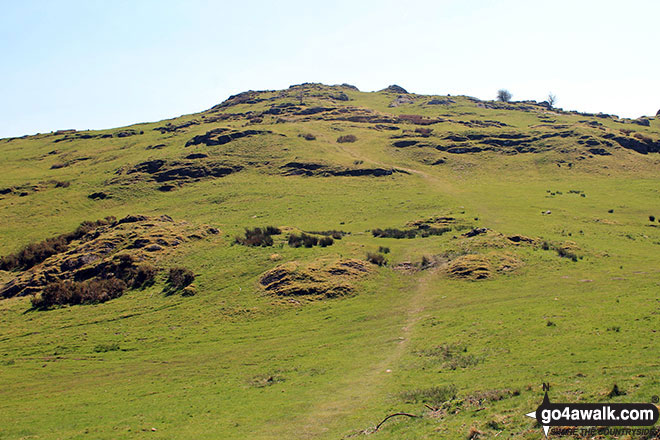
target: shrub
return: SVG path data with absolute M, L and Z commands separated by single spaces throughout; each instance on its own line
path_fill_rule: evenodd
M 312 141 L 317 139 L 316 138 L 313 134 L 309 133 L 304 134 L 298 135 L 308 141 Z
M 376 265 L 381 266 L 385 265 L 387 262 L 385 256 L 379 253 L 367 253 L 366 259 L 371 263 Z
M 357 137 L 354 135 L 350 134 L 348 135 L 343 135 L 338 137 L 337 140 L 338 143 L 351 143 L 357 141 Z
M 557 250 L 556 251 L 559 256 L 563 258 L 568 258 L 575 262 L 579 261 L 578 260 L 578 256 L 574 253 L 564 248 L 559 247 L 555 249 Z
M 183 267 L 171 267 L 169 273 L 167 282 L 172 290 L 175 291 L 180 290 L 188 286 L 193 282 L 195 278 L 194 273 L 190 269 Z
M 655 216 L 651 215 L 649 217 L 649 221 L 652 222 L 656 221 L 655 220 Z
M 122 295 L 128 286 L 121 279 L 113 278 L 109 279 L 93 279 L 81 282 L 73 281 L 58 281 L 47 285 L 41 294 L 32 298 L 32 306 L 36 309 L 44 310 L 59 305 L 71 305 L 97 303 L 104 302 L 118 297 Z
M 319 242 L 318 242 L 321 247 L 325 247 L 333 245 L 334 241 L 333 238 L 329 237 L 330 236 L 325 236 L 320 239 Z
M 417 230 L 402 230 L 394 228 L 388 228 L 384 230 L 380 229 L 381 228 L 377 228 L 372 230 L 372 236 L 380 238 L 395 238 L 399 239 L 406 238 L 415 238 L 417 234 Z
M 252 229 L 246 228 L 245 230 L 244 237 L 239 236 L 234 239 L 236 243 L 247 246 L 262 246 L 264 247 L 273 245 L 272 235 L 277 235 L 281 234 L 281 229 L 272 226 L 268 226 L 262 229 L 258 227 Z
M 311 248 L 319 243 L 319 241 L 317 237 L 303 233 L 299 235 L 295 234 L 291 234 L 288 239 L 289 246 L 296 248 L 303 246 L 307 248 Z
M 390 249 L 391 248 L 387 247 L 380 246 L 378 252 L 383 254 L 387 254 L 390 253 Z

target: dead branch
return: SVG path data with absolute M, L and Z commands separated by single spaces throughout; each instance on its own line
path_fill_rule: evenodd
M 389 419 L 396 416 L 406 416 L 411 418 L 415 418 L 418 417 L 418 416 L 406 413 L 397 413 L 389 415 L 383 420 L 375 427 L 374 432 L 378 430 L 383 423 Z

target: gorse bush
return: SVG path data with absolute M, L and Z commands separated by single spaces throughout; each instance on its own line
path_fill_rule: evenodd
M 379 253 L 367 253 L 366 259 L 371 263 L 380 266 L 384 266 L 387 262 L 385 256 Z
M 439 228 L 433 227 L 423 226 L 416 229 L 410 229 L 404 230 L 393 228 L 388 228 L 384 229 L 376 228 L 371 231 L 373 236 L 379 238 L 392 238 L 401 239 L 406 238 L 411 239 L 420 236 L 424 238 L 434 235 L 441 235 L 452 230 L 448 227 Z
M 172 290 L 180 290 L 188 286 L 193 282 L 195 278 L 194 273 L 190 269 L 183 267 L 171 267 L 169 273 L 167 282 L 170 286 Z
M 300 234 L 290 234 L 288 238 L 288 245 L 295 248 L 302 247 L 310 248 L 317 245 L 324 247 L 330 246 L 334 244 L 334 238 L 328 235 L 320 238 L 306 233 L 302 233 Z M 337 233 L 336 235 L 340 240 L 341 234 Z
M 58 281 L 47 285 L 41 294 L 32 298 L 32 306 L 36 309 L 48 309 L 55 306 L 62 305 L 72 305 L 96 303 L 101 303 L 118 297 L 122 295 L 128 286 L 120 279 L 114 278 L 108 279 L 94 279 L 80 282 L 74 281 Z
M 324 247 L 331 246 L 334 242 L 333 238 L 326 236 L 327 237 L 322 237 L 319 241 L 319 246 Z
M 257 227 L 252 229 L 246 228 L 245 230 L 244 237 L 237 236 L 235 239 L 236 243 L 247 246 L 262 246 L 264 247 L 273 245 L 272 235 L 277 235 L 281 234 L 281 230 L 273 226 L 266 226 L 268 227 L 261 228 Z
M 295 234 L 291 234 L 288 239 L 289 246 L 296 248 L 303 246 L 307 248 L 310 248 L 318 244 L 319 241 L 317 237 L 303 233 L 299 235 Z

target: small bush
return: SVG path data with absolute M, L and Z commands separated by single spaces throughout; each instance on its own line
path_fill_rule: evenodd
M 332 237 L 327 236 L 322 238 L 318 242 L 321 247 L 325 247 L 333 245 L 334 241 Z
M 348 135 L 343 135 L 338 137 L 337 140 L 338 143 L 351 143 L 357 141 L 357 137 L 354 135 L 350 134 Z
M 121 349 L 118 343 L 111 343 L 109 344 L 101 344 L 97 345 L 94 349 L 94 352 L 98 353 L 102 353 L 112 351 L 117 351 Z
M 405 238 L 410 239 L 420 236 L 424 238 L 434 235 L 441 235 L 452 230 L 446 226 L 442 228 L 430 227 L 427 225 L 423 225 L 416 229 L 410 229 L 404 230 L 393 228 L 388 228 L 384 229 L 376 228 L 371 231 L 373 236 L 379 238 L 390 238 L 401 239 Z
M 194 273 L 190 269 L 183 267 L 171 267 L 169 273 L 167 281 L 172 291 L 180 290 L 188 286 L 193 282 L 195 278 Z
M 649 217 L 649 221 L 652 222 L 656 221 L 655 220 L 655 216 L 651 215 Z
M 379 253 L 367 253 L 366 259 L 371 263 L 380 266 L 384 266 L 387 262 L 385 256 Z
M 317 139 L 316 138 L 313 134 L 309 133 L 305 133 L 305 134 L 298 135 L 308 141 L 312 141 Z
M 32 306 L 36 309 L 44 310 L 59 305 L 70 305 L 100 303 L 116 298 L 122 295 L 127 288 L 126 283 L 119 279 L 115 278 L 108 279 L 93 279 L 81 282 L 71 281 L 58 281 L 47 285 L 41 294 L 32 298 Z
M 402 230 L 394 228 L 390 228 L 384 229 L 376 228 L 372 230 L 372 236 L 379 238 L 394 238 L 398 239 L 407 238 L 415 238 L 417 234 L 417 230 Z
M 291 234 L 288 239 L 289 246 L 296 248 L 303 246 L 307 248 L 310 248 L 320 243 L 317 237 L 303 233 L 299 234 L 301 235 Z
M 246 228 L 245 230 L 244 237 L 236 237 L 234 242 L 246 246 L 260 246 L 264 247 L 273 245 L 272 235 L 277 235 L 281 234 L 281 229 L 272 226 L 268 226 L 264 228 L 257 227 L 252 229 Z
M 390 249 L 391 248 L 387 247 L 380 246 L 378 252 L 383 254 L 387 254 L 390 253 Z
M 579 261 L 578 260 L 578 256 L 574 253 L 564 248 L 556 248 L 556 251 L 559 256 L 563 258 L 568 258 L 575 262 Z

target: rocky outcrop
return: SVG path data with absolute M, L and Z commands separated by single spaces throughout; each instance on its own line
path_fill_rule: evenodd
M 251 136 L 267 134 L 272 134 L 272 131 L 262 130 L 247 130 L 243 131 L 233 130 L 226 128 L 218 128 L 209 131 L 203 135 L 196 136 L 187 142 L 184 146 L 188 147 L 193 145 L 204 144 L 208 146 L 223 145 L 237 139 Z
M 400 86 L 396 85 L 391 85 L 386 88 L 380 91 L 381 92 L 391 93 L 402 94 L 408 94 L 407 90 Z
M 346 176 L 351 177 L 372 176 L 376 177 L 389 176 L 397 172 L 408 174 L 406 171 L 394 169 L 374 168 L 348 168 L 340 167 L 317 163 L 289 162 L 281 167 L 284 175 L 291 176 L 322 176 L 326 177 L 333 176 Z

